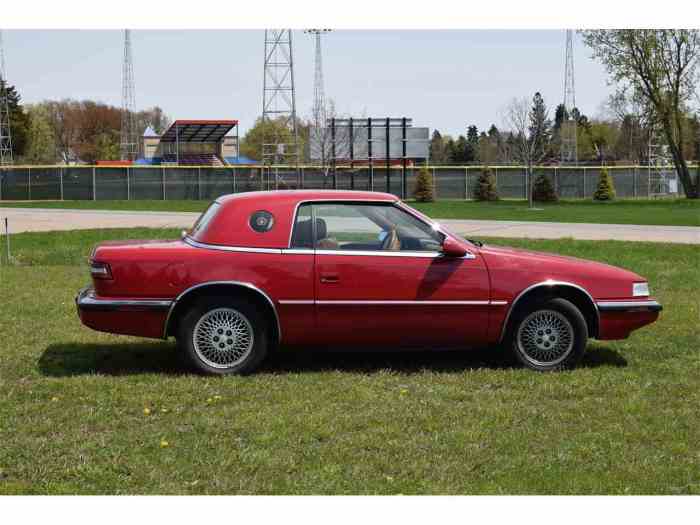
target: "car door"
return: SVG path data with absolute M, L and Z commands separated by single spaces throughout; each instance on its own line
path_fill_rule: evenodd
M 351 345 L 383 344 L 396 346 L 463 345 L 480 344 L 486 340 L 488 326 L 489 282 L 484 262 L 479 255 L 470 253 L 461 258 L 446 257 L 440 252 L 442 235 L 427 224 L 392 203 L 330 202 L 313 204 L 312 211 L 316 228 L 315 237 L 316 318 L 319 335 L 328 342 Z

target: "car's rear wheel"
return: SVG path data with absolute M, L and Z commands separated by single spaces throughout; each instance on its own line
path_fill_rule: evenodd
M 243 300 L 206 299 L 198 302 L 185 314 L 179 324 L 178 343 L 188 361 L 200 372 L 217 375 L 250 373 L 256 369 L 267 354 L 269 329 L 263 317 L 258 311 L 255 305 Z
M 534 301 L 518 312 L 509 332 L 512 350 L 518 360 L 524 365 L 534 370 L 543 371 L 561 370 L 574 368 L 583 356 L 588 338 L 588 331 L 586 321 L 579 309 L 569 301 L 559 298 Z

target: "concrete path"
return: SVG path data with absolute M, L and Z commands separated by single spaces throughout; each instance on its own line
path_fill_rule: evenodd
M 571 223 L 534 222 L 479 220 L 441 220 L 444 224 L 454 232 L 467 237 L 486 237 L 544 238 L 548 239 L 569 238 L 592 240 L 616 240 L 700 244 L 700 228 L 688 226 L 650 226 Z M 0 208 L 0 217 L 4 234 L 4 217 L 9 219 L 10 233 L 82 229 L 139 227 L 168 228 L 186 228 L 191 226 L 200 213 L 178 212 L 83 210 L 29 208 Z

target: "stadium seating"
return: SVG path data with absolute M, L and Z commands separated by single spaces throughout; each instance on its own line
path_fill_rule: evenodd
M 181 154 L 179 157 L 179 165 L 184 166 L 224 166 L 224 163 L 217 155 L 213 154 Z M 176 154 L 164 154 L 161 160 L 161 164 L 171 164 L 176 165 L 178 161 Z

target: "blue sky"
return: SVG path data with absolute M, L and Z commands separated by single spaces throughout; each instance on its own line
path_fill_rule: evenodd
M 539 89 L 552 109 L 561 100 L 563 89 L 564 31 L 548 30 L 337 30 L 323 37 L 325 92 L 334 99 L 339 113 L 357 116 L 412 116 L 415 124 L 453 134 L 465 133 L 466 126 L 473 123 L 483 130 L 493 123 L 501 127 L 503 107 L 514 97 L 531 96 Z M 132 32 L 137 109 L 160 105 L 172 118 L 238 118 L 244 131 L 261 113 L 263 34 L 262 30 L 137 30 Z M 18 87 L 25 103 L 60 98 L 93 99 L 117 105 L 121 104 L 121 64 L 123 49 L 122 32 L 111 30 L 9 30 L 3 31 L 8 80 Z M 575 45 L 577 104 L 588 116 L 596 115 L 602 102 L 612 90 L 601 65 L 589 58 L 590 53 L 577 35 Z M 313 38 L 300 31 L 293 31 L 298 114 L 309 117 L 313 91 Z

